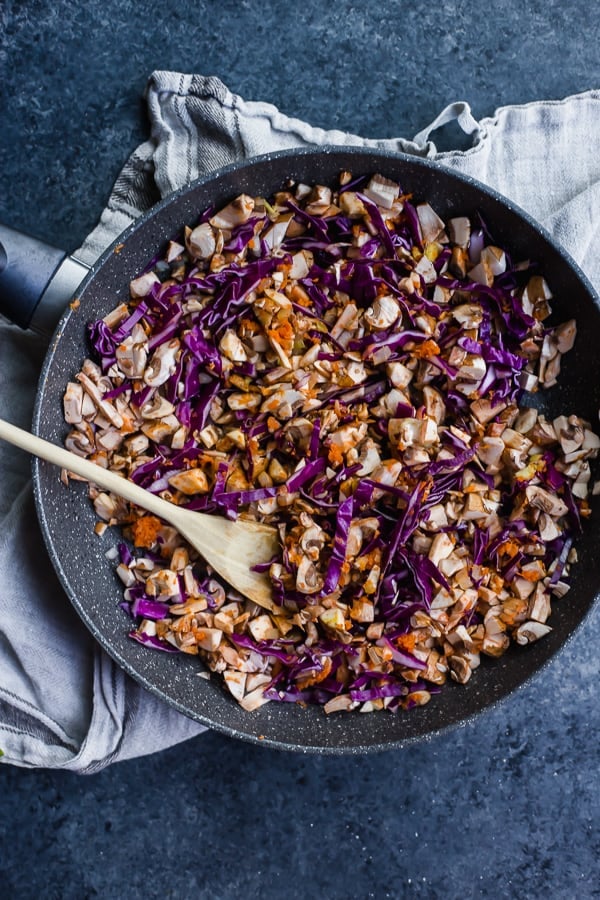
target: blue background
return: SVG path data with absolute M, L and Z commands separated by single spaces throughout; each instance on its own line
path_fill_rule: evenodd
M 599 897 L 598 609 L 572 643 L 543 674 L 504 704 L 468 725 L 418 747 L 355 759 L 306 757 L 248 746 L 211 733 L 153 757 L 122 763 L 92 777 L 0 767 L 0 898 L 275 898 L 588 898 Z M 600 85 L 600 25 L 589 3 L 521 0 L 423 3 L 382 0 L 378 3 L 258 0 L 136 3 L 132 0 L 4 2 L 0 7 L 0 218 L 66 249 L 75 249 L 95 224 L 119 169 L 132 149 L 147 136 L 143 93 L 147 77 L 154 68 L 215 74 L 246 99 L 269 100 L 287 114 L 372 137 L 414 136 L 451 100 L 467 99 L 477 117 L 489 116 L 500 105 L 561 97 Z M 447 129 L 440 146 L 455 147 L 458 135 Z

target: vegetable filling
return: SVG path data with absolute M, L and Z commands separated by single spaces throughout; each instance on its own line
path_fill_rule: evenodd
M 280 529 L 281 553 L 265 566 L 273 586 L 273 602 L 265 609 L 242 597 L 218 579 L 172 527 L 90 484 L 100 534 L 109 525 L 120 525 L 129 543 L 119 544 L 117 572 L 125 587 L 123 606 L 133 618 L 131 638 L 161 650 L 199 655 L 246 711 L 272 701 L 321 704 L 326 712 L 409 708 L 426 703 L 449 678 L 466 684 L 483 656 L 500 657 L 513 641 L 524 646 L 550 632 L 551 602 L 567 593 L 569 570 L 577 555 L 573 543 L 589 510 L 590 459 L 597 455 L 600 441 L 587 422 L 570 412 L 548 421 L 533 405 L 537 392 L 557 384 L 562 356 L 574 346 L 576 321 L 550 325 L 552 292 L 534 262 L 513 260 L 478 218 L 456 217 L 444 222 L 429 205 L 381 175 L 355 179 L 344 171 L 335 187 L 293 183 L 269 199 L 242 195 L 221 210 L 209 209 L 130 284 L 130 299 L 89 327 L 92 352 L 64 393 L 64 415 L 71 427 L 66 446 L 170 501 L 193 510 L 263 521 Z

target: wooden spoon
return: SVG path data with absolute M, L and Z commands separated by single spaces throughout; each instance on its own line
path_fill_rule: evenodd
M 173 526 L 189 544 L 195 548 L 212 568 L 239 592 L 261 606 L 271 610 L 277 609 L 271 597 L 271 584 L 266 574 L 252 571 L 251 566 L 270 560 L 279 552 L 278 534 L 275 528 L 259 523 L 239 519 L 235 521 L 182 508 L 166 501 L 122 477 L 70 452 L 0 419 L 0 438 L 38 457 L 78 475 L 106 490 L 115 494 L 147 510 Z

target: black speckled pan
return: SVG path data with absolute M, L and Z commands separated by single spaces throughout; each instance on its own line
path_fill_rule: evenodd
M 358 753 L 406 745 L 462 722 L 501 700 L 541 669 L 571 637 L 593 605 L 600 583 L 600 556 L 596 547 L 600 524 L 597 511 L 578 546 L 580 563 L 574 567 L 571 593 L 554 604 L 551 634 L 528 648 L 513 647 L 499 661 L 485 660 L 465 687 L 451 683 L 426 706 L 407 713 L 338 714 L 327 717 L 320 709 L 273 703 L 246 714 L 224 691 L 215 675 L 209 681 L 197 676 L 203 664 L 193 657 L 168 655 L 146 649 L 127 638 L 129 620 L 119 607 L 122 587 L 104 553 L 119 537 L 111 528 L 101 539 L 93 534 L 95 515 L 83 485 L 74 483 L 67 489 L 61 484 L 57 470 L 43 462 L 34 462 L 34 478 L 37 507 L 49 553 L 71 602 L 99 643 L 131 675 L 152 692 L 187 715 L 227 735 L 280 748 L 323 753 Z M 200 211 L 211 204 L 223 204 L 240 193 L 269 195 L 291 177 L 308 183 L 329 182 L 344 168 L 356 175 L 378 171 L 400 181 L 403 189 L 429 201 L 442 217 L 481 212 L 498 244 L 508 247 L 517 259 L 537 259 L 554 295 L 555 322 L 574 316 L 579 324 L 576 348 L 564 358 L 560 385 L 538 398 L 549 415 L 576 412 L 597 424 L 600 401 L 600 310 L 597 296 L 579 269 L 537 223 L 493 191 L 433 163 L 398 154 L 334 148 L 320 150 L 278 153 L 228 168 L 167 198 L 125 232 L 85 279 L 78 293 L 80 304 L 76 310 L 67 309 L 53 337 L 40 382 L 34 427 L 39 435 L 60 444 L 65 436 L 61 399 L 67 381 L 75 374 L 87 352 L 86 323 L 105 314 L 128 295 L 128 283 L 185 223 L 194 223 Z

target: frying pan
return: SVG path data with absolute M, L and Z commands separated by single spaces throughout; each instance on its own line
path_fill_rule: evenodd
M 230 736 L 279 748 L 322 753 L 357 753 L 403 746 L 465 721 L 504 698 L 538 672 L 573 635 L 595 601 L 600 584 L 600 555 L 596 552 L 600 523 L 597 510 L 577 545 L 580 563 L 573 567 L 571 592 L 553 604 L 550 635 L 525 649 L 514 645 L 500 660 L 486 659 L 466 685 L 448 684 L 428 705 L 406 713 L 342 714 L 327 716 L 319 709 L 271 702 L 252 713 L 245 712 L 223 690 L 215 675 L 209 681 L 197 676 L 202 664 L 195 657 L 160 654 L 127 639 L 128 617 L 118 608 L 122 587 L 104 554 L 119 538 L 111 528 L 100 539 L 92 533 L 96 515 L 87 499 L 85 485 L 74 483 L 66 490 L 53 466 L 34 460 L 34 486 L 37 509 L 47 548 L 68 597 L 92 634 L 117 663 L 146 688 L 188 716 Z M 87 352 L 86 323 L 102 316 L 128 297 L 128 283 L 184 224 L 194 223 L 202 210 L 211 204 L 222 205 L 241 193 L 270 196 L 289 178 L 309 183 L 331 183 L 342 169 L 358 175 L 380 172 L 400 182 L 402 189 L 428 201 L 443 218 L 481 213 L 497 243 L 509 249 L 516 259 L 536 259 L 552 290 L 555 323 L 575 316 L 579 330 L 575 349 L 565 356 L 559 386 L 535 396 L 537 405 L 550 417 L 574 412 L 596 424 L 600 405 L 600 304 L 592 288 L 578 267 L 534 220 L 492 190 L 436 164 L 401 154 L 336 147 L 276 153 L 226 168 L 171 195 L 136 222 L 108 249 L 77 290 L 78 308 L 67 307 L 55 330 L 41 375 L 33 429 L 44 438 L 62 444 L 66 431 L 62 415 L 62 397 L 66 382 L 74 376 Z

